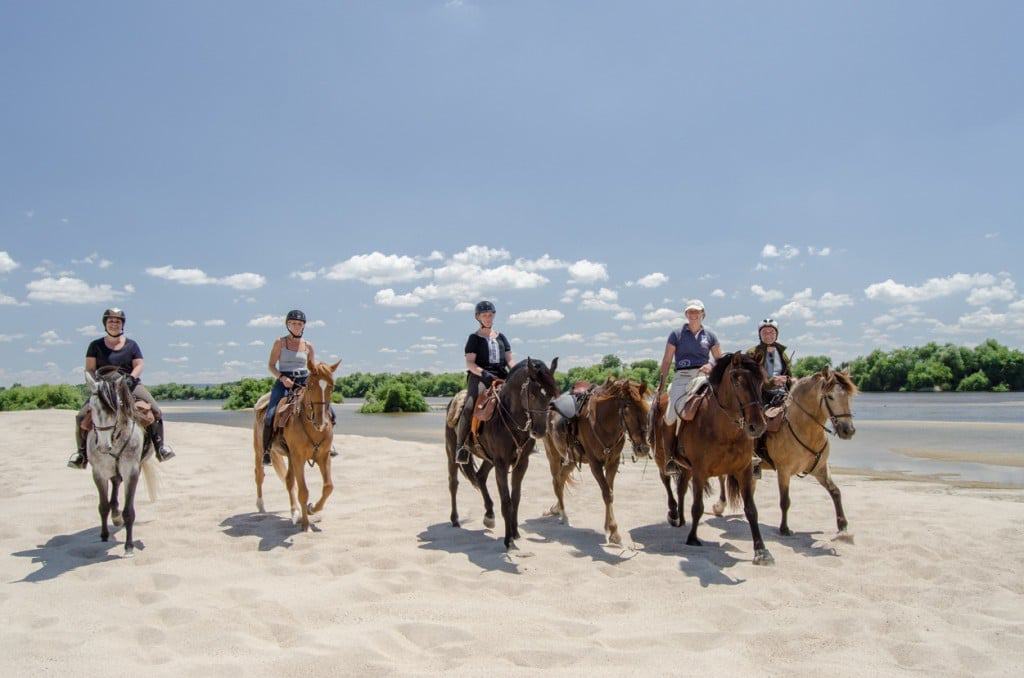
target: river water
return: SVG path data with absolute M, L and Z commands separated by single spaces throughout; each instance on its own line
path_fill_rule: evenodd
M 840 469 L 935 478 L 955 482 L 973 482 L 1024 488 L 1024 394 L 1020 393 L 926 393 L 892 394 L 866 393 L 856 397 L 853 409 L 857 434 L 849 441 L 832 439 L 831 464 Z M 337 406 L 339 433 L 392 438 L 398 440 L 443 444 L 445 398 L 427 398 L 432 408 L 428 413 L 364 415 L 357 412 L 362 400 L 351 400 Z M 221 409 L 223 401 L 174 401 L 161 404 L 170 420 L 251 428 L 253 415 L 251 411 L 228 411 Z

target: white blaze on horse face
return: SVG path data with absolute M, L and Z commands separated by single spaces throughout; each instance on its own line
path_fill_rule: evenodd
M 327 381 L 323 379 L 319 379 L 319 385 L 323 394 L 326 398 Z

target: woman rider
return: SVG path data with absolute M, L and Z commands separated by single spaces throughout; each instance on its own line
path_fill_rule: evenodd
M 762 393 L 762 400 L 766 406 L 777 406 L 783 403 L 793 381 L 791 370 L 791 362 L 785 346 L 777 342 L 778 334 L 778 324 L 773 318 L 765 318 L 758 327 L 759 344 L 748 350 L 747 354 L 762 364 L 768 377 L 768 381 Z M 756 456 L 754 466 L 755 477 L 760 477 L 760 460 L 768 458 L 766 443 L 767 434 L 760 436 L 755 446 Z
M 174 457 L 175 453 L 164 441 L 162 412 L 150 393 L 141 383 L 141 377 L 144 367 L 143 355 L 138 344 L 124 335 L 126 316 L 122 310 L 114 308 L 103 311 L 102 322 L 106 333 L 104 337 L 92 341 L 87 348 L 84 370 L 95 377 L 98 369 L 111 366 L 126 377 L 127 383 L 134 397 L 149 404 L 156 420 L 147 430 L 158 460 L 162 462 Z M 76 434 L 77 450 L 67 462 L 70 468 L 85 469 L 87 464 L 86 447 L 86 432 L 82 429 L 81 424 L 88 408 L 88 400 L 76 416 Z
M 709 374 L 713 365 L 712 357 L 716 360 L 723 356 L 717 336 L 701 324 L 706 315 L 704 304 L 699 300 L 692 300 L 687 305 L 684 312 L 687 323 L 669 335 L 660 368 L 659 395 L 663 391 L 669 368 L 674 363 L 675 371 L 669 392 L 668 405 L 664 414 L 666 441 L 665 451 L 669 454 L 666 469 L 670 474 L 677 474 L 680 469 L 674 456 L 677 420 L 692 381 L 697 377 Z
M 469 335 L 464 350 L 467 373 L 467 395 L 458 424 L 456 448 L 456 463 L 465 464 L 470 461 L 470 451 L 467 445 L 471 424 L 473 409 L 477 396 L 482 393 L 497 379 L 507 379 L 508 371 L 514 364 L 509 341 L 503 334 L 493 329 L 493 323 L 496 311 L 494 304 L 489 301 L 480 301 L 475 308 L 475 318 L 480 326 L 477 331 Z
M 273 435 L 273 418 L 280 400 L 296 386 L 305 386 L 310 372 L 315 368 L 314 347 L 310 342 L 303 338 L 306 316 L 302 310 L 292 310 L 287 313 L 285 323 L 288 335 L 277 339 L 272 346 L 268 363 L 268 370 L 276 380 L 272 388 L 264 421 L 263 440 L 263 465 L 271 464 L 270 447 Z M 331 411 L 332 425 L 335 421 L 333 406 Z M 332 445 L 331 456 L 337 456 L 337 452 Z

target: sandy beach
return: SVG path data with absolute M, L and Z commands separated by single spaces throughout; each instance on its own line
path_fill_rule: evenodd
M 664 492 L 653 466 L 625 463 L 616 486 L 616 513 L 629 548 L 604 545 L 602 501 L 588 471 L 567 500 L 571 527 L 543 515 L 553 499 L 544 453 L 534 455 L 523 490 L 521 554 L 513 560 L 502 551 L 499 532 L 483 528 L 480 496 L 464 481 L 459 488 L 463 529 L 450 527 L 446 471 L 442 446 L 339 434 L 334 476 L 336 487 L 319 528 L 303 535 L 287 520 L 287 495 L 275 475 L 266 479 L 267 514 L 255 513 L 250 433 L 241 428 L 169 421 L 166 434 L 179 456 L 161 467 L 162 496 L 153 504 L 139 491 L 136 558 L 122 560 L 123 534 L 101 543 L 91 475 L 63 467 L 71 448 L 72 411 L 0 412 L 0 616 L 0 669 L 4 675 L 260 676 L 481 674 L 496 675 L 693 675 L 1020 675 L 1024 666 L 1024 490 L 968 489 L 930 482 L 881 481 L 858 475 L 838 476 L 855 543 L 833 541 L 835 517 L 827 493 L 811 479 L 794 480 L 790 520 L 795 536 L 781 538 L 774 474 L 767 473 L 757 492 L 760 521 L 776 567 L 753 567 L 749 529 L 739 510 L 703 518 L 701 548 L 684 546 L 685 531 L 667 525 Z M 320 490 L 317 472 L 306 469 L 314 498 Z

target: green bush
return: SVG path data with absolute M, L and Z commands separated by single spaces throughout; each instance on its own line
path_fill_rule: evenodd
M 57 385 L 51 385 L 45 384 L 27 387 L 16 385 L 8 389 L 0 389 L 0 411 L 30 410 L 43 409 L 66 409 L 77 410 L 85 403 L 85 386 L 80 387 L 65 384 Z
M 962 392 L 981 391 L 985 391 L 989 389 L 990 383 L 987 376 L 980 370 L 963 378 L 958 385 L 956 390 Z
M 908 373 L 907 378 L 906 390 L 915 391 L 932 389 L 949 390 L 954 378 L 951 369 L 945 365 L 933 359 L 915 364 Z
M 368 414 L 390 412 L 427 412 L 429 408 L 423 395 L 416 389 L 397 379 L 390 379 L 382 383 L 367 395 L 367 400 L 358 412 Z
M 823 369 L 832 365 L 831 357 L 819 355 L 817 356 L 807 356 L 796 360 L 792 366 L 791 370 L 793 378 L 800 378 L 808 376 L 820 371 Z
M 257 379 L 253 378 L 242 379 L 233 389 L 222 409 L 235 410 L 253 407 L 258 399 L 265 393 L 269 392 L 273 386 L 275 380 L 270 377 Z
M 992 392 L 1001 392 L 999 393 L 1008 392 L 1012 389 L 1005 383 L 1001 383 L 992 388 Z

